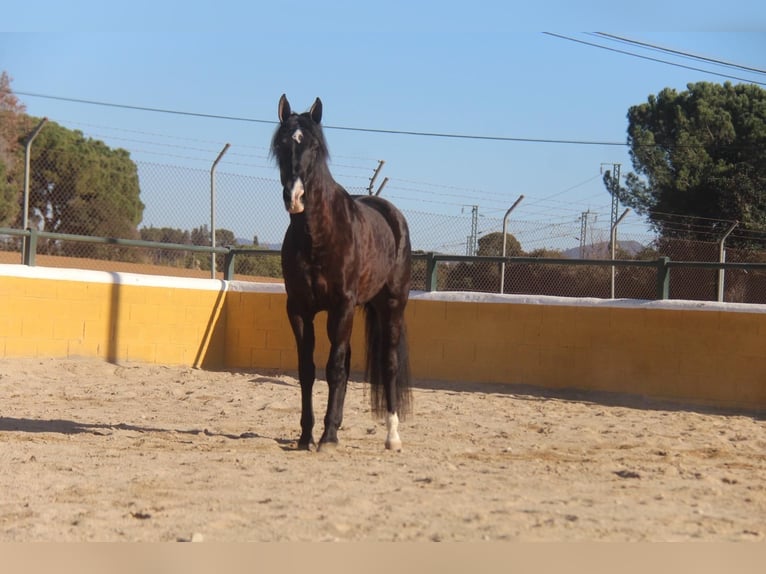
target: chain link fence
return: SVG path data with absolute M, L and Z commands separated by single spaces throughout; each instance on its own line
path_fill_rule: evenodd
M 253 254 L 236 255 L 235 277 L 246 280 L 281 280 L 279 249 L 288 221 L 282 202 L 282 189 L 278 180 L 226 172 L 211 174 L 210 170 L 147 162 L 135 162 L 135 173 L 113 181 L 117 187 L 135 175 L 136 197 L 104 195 L 88 191 L 97 182 L 47 174 L 44 157 L 34 161 L 29 213 L 31 225 L 46 231 L 200 246 L 212 244 L 211 227 L 215 222 L 215 245 L 249 248 Z M 501 278 L 501 264 L 494 262 L 444 262 L 437 265 L 437 289 L 449 291 L 501 292 L 524 294 L 610 298 L 614 276 L 614 297 L 652 299 L 656 292 L 656 271 L 647 267 L 516 263 L 510 260 Z M 220 278 L 224 259 L 198 252 L 88 244 L 60 239 L 45 239 L 38 246 L 37 264 L 184 276 L 211 277 L 214 264 Z M 574 218 L 570 221 L 532 221 L 510 218 L 504 245 L 506 255 L 541 258 L 610 259 L 610 224 Z M 410 226 L 413 251 L 461 255 L 498 256 L 503 253 L 503 219 L 482 217 L 474 209 L 455 216 L 403 209 Z M 614 259 L 654 260 L 665 255 L 674 261 L 720 261 L 721 245 L 715 241 L 661 240 L 645 232 L 633 233 L 619 229 Z M 672 272 L 670 295 L 674 299 L 717 300 L 720 271 L 705 269 L 677 269 Z M 724 301 L 766 303 L 766 271 L 726 270 Z M 21 238 L 0 234 L 0 263 L 20 262 Z M 766 262 L 766 250 L 726 250 L 727 262 Z M 425 289 L 425 262 L 417 260 L 413 270 L 413 289 Z M 365 187 L 347 186 L 351 194 L 367 194 Z M 214 187 L 215 213 L 210 213 Z

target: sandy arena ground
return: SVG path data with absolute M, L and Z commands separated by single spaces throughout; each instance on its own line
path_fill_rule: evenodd
M 585 541 L 763 541 L 766 537 L 766 422 L 760 417 L 676 410 L 623 397 L 616 401 L 594 396 L 547 397 L 525 389 L 492 385 L 419 383 L 414 392 L 415 413 L 400 426 L 405 451 L 398 453 L 384 451 L 385 424 L 370 417 L 366 384 L 350 384 L 340 447 L 332 453 L 295 451 L 299 416 L 299 386 L 293 377 L 274 373 L 208 372 L 186 368 L 131 364 L 119 366 L 96 360 L 13 359 L 0 362 L 0 541 L 269 541 L 286 540 L 445 541 L 460 540 Z M 327 385 L 321 381 L 314 387 L 319 422 L 322 418 Z

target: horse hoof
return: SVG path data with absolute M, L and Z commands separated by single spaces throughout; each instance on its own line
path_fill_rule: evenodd
M 385 448 L 388 450 L 391 450 L 395 452 L 401 452 L 402 450 L 402 444 L 401 440 L 387 440 L 385 444 Z
M 312 447 L 316 445 L 313 439 L 308 440 L 304 440 L 302 439 L 298 441 L 298 445 L 297 446 L 298 450 L 304 450 L 308 451 L 312 450 Z
M 321 440 L 318 446 L 317 451 L 322 452 L 332 452 L 338 449 L 338 442 L 321 442 Z

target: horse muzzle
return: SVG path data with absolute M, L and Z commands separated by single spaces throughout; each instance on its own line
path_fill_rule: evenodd
M 292 183 L 285 186 L 283 190 L 283 197 L 286 210 L 291 214 L 296 214 L 301 213 L 305 210 L 304 199 L 305 192 L 302 180 L 300 178 L 296 178 Z

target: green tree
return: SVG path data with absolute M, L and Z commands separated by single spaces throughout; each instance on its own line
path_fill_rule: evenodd
M 191 230 L 190 236 L 191 244 L 198 246 L 211 246 L 211 235 L 210 230 L 206 223 Z M 225 247 L 230 246 L 234 247 L 238 245 L 237 240 L 233 231 L 219 227 L 215 232 L 216 242 L 216 247 Z M 198 254 L 195 258 L 201 269 L 209 270 L 211 263 L 211 257 L 206 255 Z M 224 258 L 220 256 L 216 258 L 216 267 L 218 271 L 223 270 Z M 235 263 L 235 267 L 239 267 L 240 263 Z
M 282 278 L 281 257 L 278 255 L 265 254 L 259 253 L 266 250 L 262 248 L 253 247 L 248 254 L 240 254 L 236 256 L 235 263 L 235 273 L 260 277 Z
M 233 246 L 237 245 L 237 241 L 234 232 L 230 230 L 226 229 L 216 229 L 215 238 L 216 236 L 216 246 L 222 247 L 229 246 Z
M 173 228 L 166 227 L 158 228 L 151 226 L 141 228 L 140 233 L 140 239 L 147 241 L 152 241 L 165 243 L 184 244 L 189 244 L 191 243 L 189 231 Z
M 565 258 L 564 254 L 559 250 L 555 250 L 544 248 L 538 248 L 526 254 L 528 257 L 545 258 L 553 259 L 560 258 Z
M 628 144 L 635 173 L 629 173 L 625 179 L 625 186 L 614 187 L 610 182 L 612 174 L 606 173 L 605 182 L 610 193 L 617 193 L 620 201 L 647 217 L 652 226 L 664 237 L 709 238 L 709 232 L 719 233 L 725 224 L 715 220 L 739 220 L 742 227 L 754 230 L 766 230 L 766 90 L 752 84 L 720 84 L 701 82 L 687 85 L 687 90 L 680 93 L 668 87 L 656 95 L 649 95 L 648 102 L 629 108 Z M 696 220 L 693 226 L 683 216 L 708 218 L 707 224 Z M 666 213 L 681 216 L 669 223 Z M 736 238 L 731 238 L 729 243 L 736 244 Z
M 4 70 L 0 75 L 0 225 L 4 226 L 11 225 L 15 222 L 20 210 L 19 198 L 23 184 L 23 148 L 21 140 L 28 119 L 25 113 L 25 107 L 11 91 L 11 79 Z
M 19 209 L 18 202 L 14 201 L 16 194 L 11 173 L 6 163 L 0 158 L 0 226 L 7 226 L 15 219 Z
M 41 229 L 63 233 L 122 238 L 138 238 L 137 224 L 141 221 L 144 207 L 139 197 L 140 193 L 137 168 L 126 150 L 109 148 L 104 142 L 85 137 L 80 131 L 66 129 L 54 122 L 49 122 L 38 135 L 32 147 L 30 197 L 30 217 Z M 80 255 L 104 257 L 108 250 L 94 245 L 82 244 L 65 244 L 62 252 L 72 251 Z
M 141 240 L 165 243 L 183 244 L 181 245 L 191 244 L 190 233 L 184 230 L 166 227 L 159 228 L 151 227 L 140 228 L 140 236 Z M 153 263 L 159 265 L 181 266 L 189 268 L 194 268 L 194 260 L 186 252 L 166 249 L 151 250 L 150 256 Z
M 503 236 L 502 232 L 494 232 L 483 236 L 478 241 L 478 249 L 477 254 L 481 256 L 501 256 L 503 252 Z M 521 246 L 518 240 L 510 233 L 506 233 L 506 256 L 518 256 L 522 254 Z
M 191 230 L 191 244 L 199 246 L 207 246 L 211 245 L 211 235 L 210 230 L 206 224 L 204 224 Z
M 500 282 L 500 264 L 480 262 L 470 263 L 462 262 L 451 267 L 446 282 L 446 288 L 449 290 L 494 292 L 499 290 Z M 503 248 L 503 232 L 493 232 L 481 237 L 478 241 L 477 256 L 501 256 Z M 512 234 L 506 233 L 506 256 L 518 256 L 523 253 L 520 243 Z M 505 274 L 508 275 L 508 267 Z

